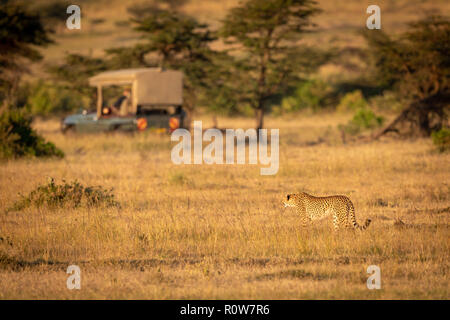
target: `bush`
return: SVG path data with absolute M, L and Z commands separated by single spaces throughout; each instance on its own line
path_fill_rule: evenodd
M 81 95 L 70 91 L 68 89 L 40 81 L 30 87 L 30 93 L 27 100 L 27 108 L 35 115 L 46 115 L 64 113 L 75 110 L 88 108 L 89 104 L 89 100 Z
M 310 109 L 315 112 L 322 108 L 326 107 L 328 98 L 330 93 L 330 88 L 324 81 L 312 79 L 301 83 L 295 90 L 293 95 L 288 96 L 282 99 L 280 106 L 272 108 L 275 114 L 279 114 L 288 112 L 292 112 L 304 109 Z
M 31 118 L 25 116 L 24 112 L 19 110 L 9 110 L 0 114 L 0 158 L 14 158 L 27 156 L 46 157 L 50 157 L 54 156 L 60 158 L 64 157 L 64 153 L 51 142 L 47 142 L 32 129 L 31 124 Z
M 369 100 L 369 104 L 376 110 L 400 112 L 404 107 L 405 103 L 402 103 L 402 102 L 398 96 L 398 95 L 391 91 L 387 91 L 380 95 L 377 95 L 373 97 Z
M 367 108 L 359 108 L 355 113 L 352 119 L 348 123 L 347 125 L 340 125 L 340 129 L 345 131 L 345 132 L 353 135 L 361 132 L 365 130 L 379 127 L 384 123 L 384 118 L 376 115 L 373 111 Z
M 183 172 L 173 172 L 169 177 L 169 183 L 175 185 L 184 185 L 189 184 L 189 180 L 188 179 Z
M 309 80 L 304 83 L 296 89 L 295 93 L 298 103 L 298 108 L 301 109 L 309 108 L 313 111 L 317 111 L 322 108 L 325 107 L 327 98 L 330 91 L 330 87 L 324 82 L 319 80 Z
M 337 107 L 337 111 L 343 112 L 352 111 L 356 111 L 361 110 L 367 107 L 367 102 L 364 97 L 361 91 L 362 90 L 356 90 L 354 91 L 346 94 L 341 98 L 339 103 Z
M 114 194 L 112 194 L 112 189 L 108 190 L 98 186 L 90 186 L 86 187 L 75 181 L 68 183 L 63 180 L 63 184 L 57 185 L 52 177 L 49 182 L 50 183 L 44 185 L 40 185 L 27 196 L 20 195 L 21 199 L 16 202 L 8 211 L 19 211 L 32 206 L 37 207 L 59 208 L 64 207 L 64 208 L 93 207 L 120 207 L 119 203 L 115 199 Z
M 433 144 L 437 147 L 440 152 L 444 152 L 450 150 L 450 129 L 448 128 L 443 128 L 438 131 L 433 132 L 432 134 L 432 138 Z

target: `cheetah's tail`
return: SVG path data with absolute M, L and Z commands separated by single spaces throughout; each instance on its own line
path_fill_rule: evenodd
M 348 206 L 350 212 L 350 216 L 351 222 L 354 228 L 356 229 L 363 230 L 367 228 L 370 224 L 371 223 L 371 219 L 366 219 L 364 225 L 359 225 L 356 221 L 355 212 L 354 207 L 351 201 L 349 201 Z

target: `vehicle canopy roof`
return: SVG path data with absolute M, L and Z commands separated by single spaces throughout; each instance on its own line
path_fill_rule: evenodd
M 182 105 L 183 101 L 182 92 L 183 94 L 183 74 L 181 71 L 169 70 L 165 70 L 161 68 L 139 68 L 135 69 L 126 69 L 103 72 L 94 76 L 89 79 L 89 85 L 98 87 L 100 91 L 103 86 L 114 85 L 132 85 L 133 106 L 136 111 L 137 105 Z

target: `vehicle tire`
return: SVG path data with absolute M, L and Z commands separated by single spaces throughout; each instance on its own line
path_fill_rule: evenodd
M 122 130 L 121 125 L 115 125 L 113 126 L 112 126 L 110 131 L 113 132 L 118 132 Z
M 75 126 L 73 125 L 61 125 L 61 132 L 66 135 L 67 134 L 71 134 L 75 132 Z

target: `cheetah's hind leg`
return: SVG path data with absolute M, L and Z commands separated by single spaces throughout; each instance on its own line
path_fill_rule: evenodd
M 339 229 L 339 220 L 338 216 L 336 212 L 334 212 L 333 215 L 333 224 L 334 230 L 336 233 Z

